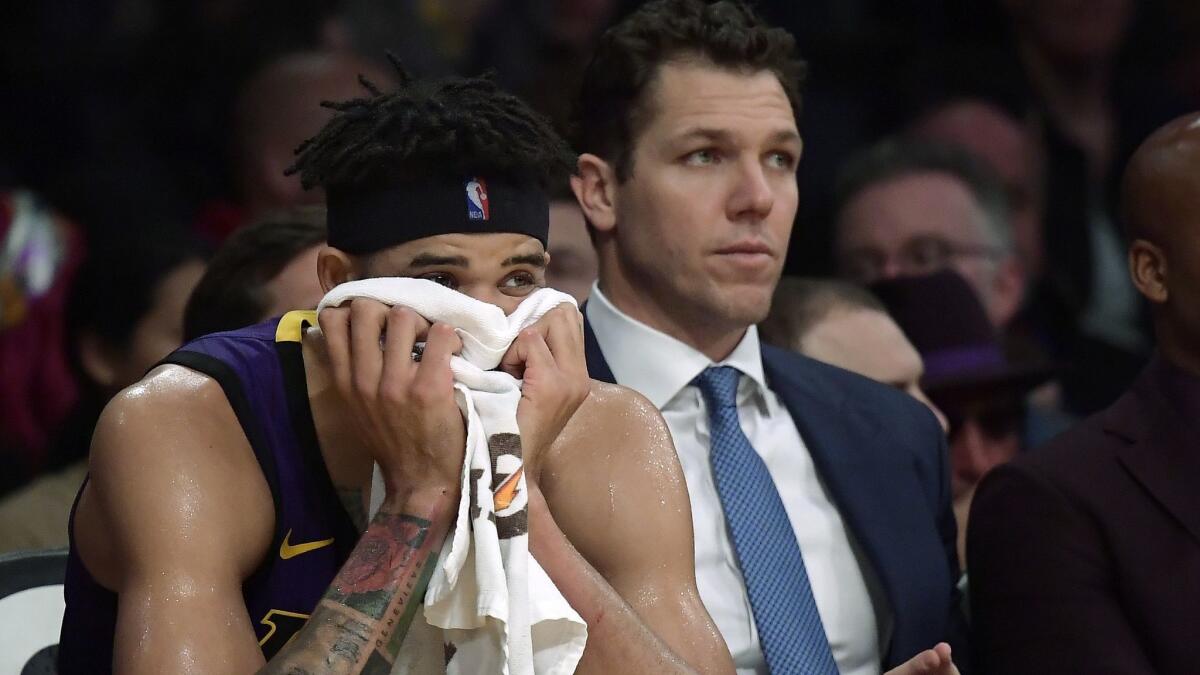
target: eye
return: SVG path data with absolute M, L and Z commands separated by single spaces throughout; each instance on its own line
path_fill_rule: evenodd
M 684 156 L 683 160 L 685 164 L 692 166 L 705 166 L 715 164 L 718 160 L 718 156 L 715 150 L 711 149 L 702 149 L 691 152 Z
M 501 283 L 501 287 L 507 289 L 521 289 L 536 286 L 537 282 L 533 275 L 528 272 L 515 272 L 504 279 Z
M 788 152 L 780 151 L 769 153 L 767 157 L 768 165 L 774 168 L 786 170 L 792 170 L 796 165 L 796 160 L 795 156 Z
M 418 278 L 429 280 L 452 289 L 457 289 L 458 283 L 454 276 L 450 274 L 441 272 L 435 272 L 422 275 Z
M 913 267 L 919 269 L 923 273 L 932 272 L 947 266 L 952 255 L 952 248 L 949 242 L 936 237 L 926 237 L 917 238 L 908 243 L 905 252 L 906 256 Z
M 868 249 L 859 249 L 845 253 L 841 259 L 840 266 L 846 275 L 861 283 L 870 283 L 879 279 L 883 274 L 883 269 L 887 262 L 886 256 L 881 252 Z

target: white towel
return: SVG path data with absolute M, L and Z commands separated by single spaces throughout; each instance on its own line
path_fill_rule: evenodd
M 414 620 L 392 673 L 502 674 L 511 675 L 572 674 L 586 644 L 587 625 L 569 605 L 528 550 L 528 510 L 516 414 L 522 382 L 495 369 L 519 332 L 562 303 L 576 304 L 572 297 L 551 289 L 536 290 L 507 317 L 499 307 L 479 301 L 428 280 L 408 278 L 380 278 L 339 284 L 322 300 L 318 308 L 335 307 L 357 297 L 371 298 L 389 305 L 406 305 L 427 319 L 452 325 L 464 343 L 461 355 L 450 359 L 458 404 L 467 422 L 466 448 L 462 479 L 462 492 L 457 519 L 447 539 L 425 595 L 424 622 Z M 372 516 L 383 500 L 382 477 L 376 465 L 371 498 Z

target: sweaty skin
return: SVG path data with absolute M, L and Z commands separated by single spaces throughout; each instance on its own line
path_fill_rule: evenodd
M 322 334 L 307 334 L 303 346 L 308 392 L 321 451 L 335 486 L 353 502 L 369 484 L 372 462 L 380 462 L 388 488 L 385 502 L 301 632 L 266 665 L 243 601 L 241 584 L 269 554 L 274 522 L 272 496 L 236 418 L 217 382 L 180 366 L 162 366 L 117 397 L 100 419 L 90 458 L 91 479 L 80 500 L 75 531 L 79 555 L 96 580 L 120 595 L 114 669 L 117 673 L 387 673 L 414 611 L 424 572 L 434 561 L 455 509 L 463 443 L 462 419 L 454 406 L 448 357 L 462 345 L 444 323 L 430 326 L 410 310 L 359 300 L 320 317 Z M 519 336 L 501 366 L 526 380 L 518 415 L 530 494 L 530 551 L 589 626 L 589 639 L 578 672 L 733 673 L 732 661 L 698 595 L 693 574 L 691 517 L 686 489 L 666 425 L 650 402 L 626 389 L 587 380 L 579 312 L 562 306 Z M 334 249 L 323 251 L 319 267 L 326 288 L 368 268 L 376 275 L 427 277 L 510 311 L 542 282 L 541 244 L 521 235 L 443 235 L 405 244 L 360 265 Z M 921 653 L 894 675 L 953 674 L 947 647 Z M 417 339 L 428 340 L 420 365 L 408 358 Z
M 394 653 L 375 644 L 398 645 L 397 633 L 354 598 L 365 582 L 388 594 L 387 613 L 407 614 L 415 601 L 405 589 L 429 565 L 445 534 L 458 499 L 454 481 L 440 481 L 462 463 L 462 429 L 447 430 L 459 452 L 397 452 L 383 437 L 413 430 L 375 426 L 353 410 L 384 405 L 379 398 L 346 403 L 394 368 L 413 368 L 411 396 L 428 410 L 452 400 L 448 362 L 453 332 L 375 303 L 359 303 L 321 320 L 324 336 L 309 334 L 303 343 L 306 374 L 319 443 L 335 487 L 347 494 L 367 487 L 373 460 L 390 476 L 386 502 L 302 631 L 270 664 L 265 664 L 242 598 L 241 585 L 270 552 L 274 518 L 271 494 L 249 444 L 217 382 L 179 366 L 162 366 L 117 397 L 102 416 L 93 445 L 90 482 L 81 499 L 75 528 L 80 556 L 96 581 L 120 594 L 114 668 L 120 673 L 384 672 Z M 664 424 L 651 404 L 629 390 L 586 380 L 579 313 L 564 306 L 519 337 L 502 367 L 524 375 L 527 387 L 518 412 L 531 495 L 531 550 L 569 601 L 589 622 L 589 640 L 579 672 L 732 672 L 731 660 L 697 594 L 694 577 L 687 490 Z M 371 261 L 384 274 L 432 277 L 509 310 L 540 283 L 543 265 L 504 264 L 542 251 L 536 240 L 518 235 L 445 235 L 437 237 L 439 265 L 408 266 L 428 250 L 392 251 Z M 420 365 L 386 362 L 377 348 L 384 325 L 388 343 L 427 336 L 429 343 Z M 560 383 L 584 384 L 577 408 L 556 401 L 576 397 Z M 469 267 L 446 263 L 450 253 L 469 259 Z M 383 545 L 391 547 L 385 566 L 377 562 Z M 373 341 L 375 354 L 360 348 Z M 514 283 L 519 273 L 534 278 Z

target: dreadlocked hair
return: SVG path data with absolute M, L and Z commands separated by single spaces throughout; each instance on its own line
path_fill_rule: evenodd
M 435 176 L 460 177 L 466 175 L 503 176 L 512 180 L 534 181 L 546 189 L 562 181 L 575 170 L 576 156 L 547 120 L 517 97 L 499 88 L 490 77 L 474 78 L 453 77 L 430 80 L 415 80 L 391 54 L 387 55 L 398 72 L 400 84 L 395 91 L 385 93 L 361 75 L 358 79 L 369 95 L 343 102 L 321 102 L 336 113 L 317 135 L 297 147 L 297 161 L 284 173 L 299 174 L 305 190 L 318 186 L 346 191 L 379 186 L 389 181 L 419 179 Z

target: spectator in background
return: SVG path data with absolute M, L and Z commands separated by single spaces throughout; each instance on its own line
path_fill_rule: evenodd
M 572 95 L 579 87 L 581 75 L 602 32 L 624 6 L 635 4 L 626 0 L 494 0 L 488 13 L 476 25 L 467 71 L 476 72 L 494 69 L 499 83 L 528 101 L 537 110 L 550 118 L 558 129 L 567 130 Z
M 199 230 L 219 241 L 243 223 L 257 219 L 270 210 L 323 202 L 322 191 L 303 191 L 298 177 L 285 175 L 284 170 L 294 162 L 294 152 L 304 140 L 313 136 L 332 115 L 332 111 L 320 105 L 322 101 L 342 101 L 361 96 L 362 90 L 357 78 L 361 75 L 382 89 L 389 89 L 395 82 L 393 74 L 375 62 L 349 53 L 328 51 L 290 53 L 267 63 L 250 77 L 239 93 L 234 107 L 232 149 L 233 172 L 239 196 L 239 203 L 214 202 L 207 204 L 200 214 Z
M 1032 281 L 1040 276 L 1043 263 L 1043 221 L 1045 170 L 1040 147 L 1028 128 L 1000 107 L 982 99 L 961 98 L 942 102 L 927 109 L 909 126 L 908 135 L 918 140 L 961 147 L 987 166 L 1003 185 L 1008 202 L 1013 244 L 1026 277 Z
M 21 485 L 47 466 L 51 439 L 74 403 L 78 392 L 66 355 L 64 315 L 70 283 L 83 256 L 83 238 L 74 226 L 28 191 L 0 192 L 0 374 L 0 485 L 0 495 Z
M 321 48 L 334 31 L 333 9 L 342 0 L 179 0 L 174 2 L 50 0 L 7 6 L 0 24 L 0 93 L 0 153 L 9 161 L 20 184 L 35 189 L 87 232 L 89 244 L 121 240 L 130 227 L 155 227 L 162 223 L 193 223 L 201 206 L 217 199 L 233 199 L 228 152 L 233 96 L 252 70 L 280 54 Z
M 1045 284 L 1037 299 L 1054 340 L 1054 357 L 1069 358 L 1079 366 L 1064 377 L 1065 400 L 1075 412 L 1086 413 L 1107 406 L 1127 387 L 1144 363 L 1150 346 L 1146 309 L 1129 280 L 1115 207 L 1118 176 L 1134 148 L 1155 128 L 1188 109 L 1190 103 L 1169 91 L 1161 74 L 1150 73 L 1122 54 L 1140 4 L 1132 0 L 999 0 L 1012 30 L 1013 77 L 995 69 L 992 77 L 974 79 L 997 95 L 1010 97 L 1038 131 L 1046 162 L 1045 253 Z M 1004 92 L 1008 79 L 1016 92 Z
M 951 270 L 967 282 L 983 307 L 992 332 L 1010 354 L 1022 364 L 1048 361 L 1017 320 L 1026 285 L 1023 268 L 1015 252 L 1004 187 L 985 166 L 958 147 L 892 139 L 873 147 L 848 161 L 839 178 L 835 230 L 838 265 L 844 277 L 866 284 Z M 1038 392 L 1029 416 L 1030 423 L 1022 429 L 1026 446 L 1040 445 L 1069 425 L 1054 387 Z
M 1026 284 L 1024 270 L 1016 255 L 1007 201 L 1002 186 L 986 168 L 961 149 L 947 146 L 893 140 L 882 142 L 850 159 L 839 174 L 835 218 L 835 254 L 841 275 L 862 284 L 898 277 L 924 275 L 950 267 L 967 279 L 983 302 L 991 323 L 1000 328 L 1009 323 L 1020 308 Z
M 396 55 L 409 71 L 425 77 L 444 76 L 463 72 L 478 22 L 498 0 L 340 0 L 340 17 L 347 33 L 348 42 L 360 53 L 373 55 L 390 52 Z M 517 50 L 530 36 L 518 35 L 514 43 L 506 46 Z
M 1169 18 L 1173 26 L 1179 29 L 1182 34 L 1190 38 L 1184 41 L 1182 53 L 1176 55 L 1172 68 L 1172 74 L 1177 90 L 1187 92 L 1200 92 L 1200 42 L 1195 38 L 1200 37 L 1200 5 L 1191 0 L 1168 0 Z
M 573 194 L 567 189 L 552 196 L 550 203 L 550 225 L 548 247 L 550 259 L 546 272 L 547 284 L 551 287 L 570 294 L 581 304 L 586 300 L 597 275 L 598 266 L 597 257 L 583 214 Z
M 181 344 L 184 304 L 203 272 L 206 252 L 198 243 L 179 232 L 146 231 L 129 237 L 128 242 L 90 251 L 71 287 L 67 313 L 67 343 L 81 393 L 70 415 L 58 430 L 48 465 L 54 471 L 0 502 L 0 550 L 58 547 L 67 545 L 67 521 L 70 508 L 87 468 L 86 459 L 93 429 L 103 407 L 114 394 L 141 378 L 151 367 Z
M 1044 448 L 996 470 L 979 486 L 967 541 L 973 573 L 971 591 L 980 666 L 984 675 L 1014 673 L 1037 675 L 1063 672 L 1180 675 L 1195 673 L 1200 659 L 1200 642 L 1194 639 L 1200 616 L 1200 454 L 1200 240 L 1200 113 L 1173 121 L 1150 137 L 1131 159 L 1122 190 L 1124 218 L 1129 227 L 1128 266 L 1133 283 L 1151 305 L 1159 351 L 1130 390 L 1112 405 Z
M 929 276 L 888 279 L 870 286 L 920 354 L 926 368 L 921 385 L 948 420 L 954 509 L 958 524 L 958 547 L 960 558 L 965 559 L 965 536 L 969 509 L 976 486 L 986 473 L 1025 451 L 1026 395 L 1054 373 L 1043 364 L 1012 364 L 1005 357 L 997 330 L 990 322 L 981 303 L 969 284 L 954 271 L 946 270 Z
M 926 404 L 946 429 L 946 417 L 929 399 L 921 387 L 924 366 L 921 357 L 879 300 L 862 287 L 839 281 L 801 279 L 784 276 L 776 287 L 769 316 L 759 325 L 760 335 L 765 343 L 791 350 L 897 388 Z
M 192 293 L 183 316 L 183 336 L 186 343 L 203 335 L 249 326 L 294 309 L 315 309 L 323 294 L 317 273 L 317 254 L 327 241 L 324 207 L 306 207 L 275 213 L 235 232 L 227 239 L 209 263 L 207 270 Z
M 908 134 L 915 139 L 960 147 L 988 166 L 1001 182 L 1008 200 L 1014 248 L 1027 280 L 1025 301 L 1018 315 L 1004 326 L 1002 337 L 1007 354 L 1016 361 L 1046 360 L 1054 347 L 1051 327 L 1057 320 L 1049 316 L 1046 296 L 1051 294 L 1044 279 L 1044 247 L 1045 169 L 1041 146 L 1028 128 L 997 105 L 982 99 L 949 99 L 926 109 L 909 128 Z M 1030 426 L 1027 441 L 1031 446 L 1039 445 L 1064 428 L 1062 384 L 1056 379 L 1031 394 Z M 1046 417 L 1055 417 L 1058 421 L 1046 424 Z

